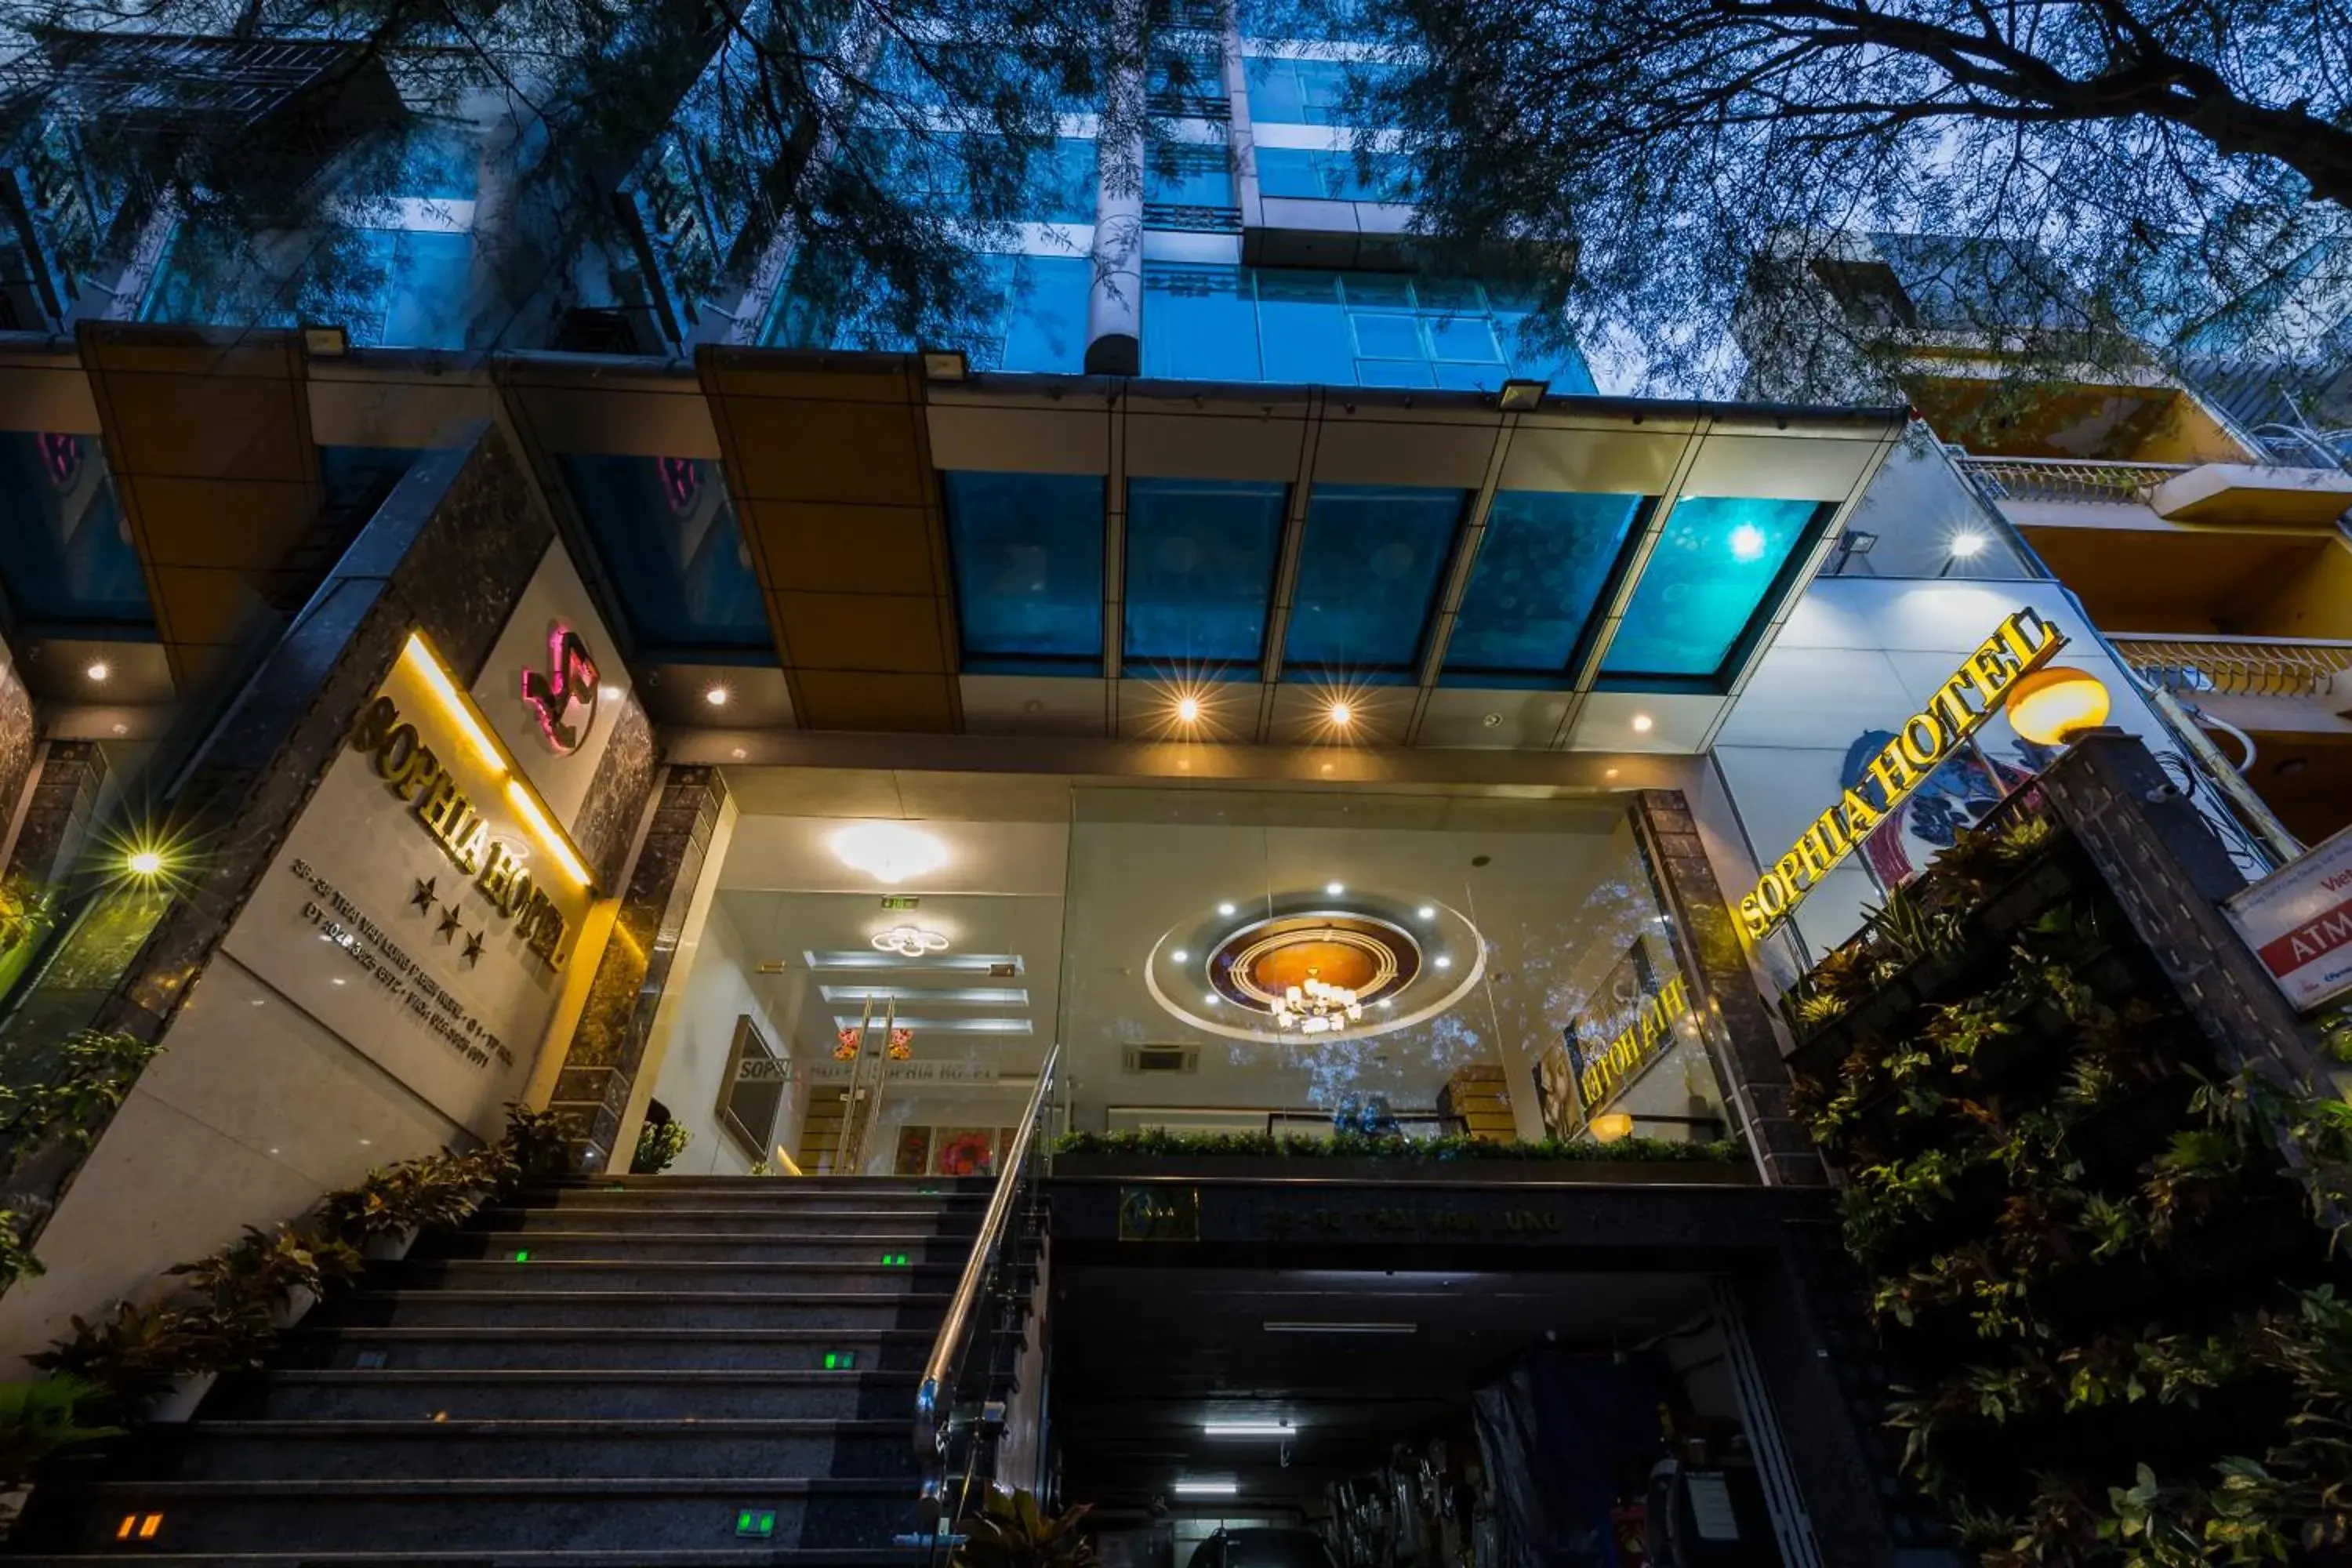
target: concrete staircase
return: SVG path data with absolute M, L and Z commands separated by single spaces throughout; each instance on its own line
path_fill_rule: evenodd
M 805 1568 L 905 1568 L 919 1484 L 908 1440 L 919 1373 L 987 1203 L 987 1181 L 642 1177 L 577 1181 L 530 1194 L 372 1272 L 362 1289 L 316 1311 L 289 1336 L 267 1372 L 223 1381 L 184 1428 L 152 1427 L 100 1455 L 52 1468 L 6 1550 L 20 1562 L 318 1564 L 622 1565 L 785 1563 Z

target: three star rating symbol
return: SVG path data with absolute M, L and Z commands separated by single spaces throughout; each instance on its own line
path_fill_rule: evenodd
M 465 935 L 461 956 L 469 967 L 478 963 L 485 949 L 486 931 L 469 930 L 465 926 L 458 905 L 453 903 L 444 906 L 435 933 L 446 941 L 455 942 L 457 932 Z M 417 879 L 410 902 L 417 909 L 430 914 L 436 901 L 434 879 Z

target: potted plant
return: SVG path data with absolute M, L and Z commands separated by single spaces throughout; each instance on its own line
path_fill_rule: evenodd
M 125 1301 L 95 1324 L 74 1317 L 70 1334 L 47 1351 L 28 1358 L 37 1368 L 70 1376 L 107 1391 L 119 1413 L 151 1422 L 187 1421 L 223 1370 L 257 1366 L 272 1336 L 267 1311 L 250 1306 L 229 1311 L 168 1301 L 145 1306 Z
M 275 1328 L 289 1328 L 310 1310 L 329 1286 L 356 1276 L 362 1266 L 362 1255 L 352 1244 L 339 1239 L 314 1239 L 282 1223 L 268 1233 L 248 1226 L 242 1238 L 197 1263 L 176 1266 L 167 1273 L 185 1277 L 197 1293 L 222 1311 L 250 1304 L 265 1310 Z
M 101 1389 L 73 1376 L 54 1374 L 33 1381 L 0 1384 L 0 1541 L 5 1539 L 20 1513 L 29 1491 L 28 1479 L 37 1465 L 63 1450 L 121 1434 L 121 1428 L 109 1426 L 84 1426 L 83 1417 L 104 1399 Z
M 1008 1492 L 991 1489 L 980 1511 L 959 1521 L 962 1540 L 953 1557 L 958 1568 L 1099 1568 L 1100 1559 L 1094 1541 L 1078 1528 L 1091 1509 L 1085 1505 L 1050 1513 L 1025 1489 Z

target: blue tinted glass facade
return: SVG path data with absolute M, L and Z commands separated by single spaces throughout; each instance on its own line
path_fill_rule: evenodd
M 1688 496 L 1676 502 L 1602 664 L 1604 678 L 1718 680 L 1727 663 L 1794 567 L 1802 548 L 1817 537 L 1835 508 L 1828 502 Z
M 1385 274 L 1146 263 L 1142 364 L 1146 376 L 1308 384 L 1423 387 L 1494 391 L 1513 376 L 1549 381 L 1556 394 L 1591 393 L 1595 386 L 1573 348 L 1536 344 L 1521 327 L 1529 313 L 1475 283 Z
M 1626 553 L 1626 545 L 1647 503 L 1641 496 L 1500 490 L 1496 495 L 1447 647 L 1441 679 L 1444 684 L 1563 683 Z
M 941 346 L 963 348 L 973 368 L 1037 374 L 1083 374 L 1087 302 L 1092 267 L 1084 256 L 1014 256 L 993 254 L 974 258 L 981 269 L 971 319 L 942 333 Z M 812 248 L 799 256 L 762 335 L 762 346 L 910 352 L 919 345 L 873 307 L 877 299 L 859 277 L 824 291 L 801 286 L 804 272 L 839 265 Z
M 1124 658 L 1129 674 L 1181 673 L 1204 679 L 1255 679 L 1261 656 L 1287 489 L 1279 482 L 1138 479 L 1129 480 L 1125 550 Z
M 1144 199 L 1149 204 L 1195 206 L 1232 207 L 1236 204 L 1230 153 L 1224 146 L 1188 143 L 1160 143 L 1150 151 L 1143 172 Z
M 945 134 L 922 138 L 901 130 L 861 132 L 850 153 L 877 183 L 900 197 L 936 204 L 954 211 L 970 209 L 970 169 L 974 161 L 984 163 L 1004 143 L 1001 138 Z M 1029 155 L 1010 218 L 1022 222 L 1091 224 L 1096 218 L 1097 143 L 1089 139 L 1062 138 Z
M 0 577 L 12 612 L 19 620 L 40 626 L 137 626 L 151 624 L 153 617 L 142 568 L 125 527 L 100 441 L 93 436 L 0 430 Z
M 1104 570 L 1105 480 L 1101 476 L 949 471 L 942 475 L 966 669 L 983 672 L 1083 673 L 1098 669 L 1102 655 Z
M 1251 116 L 1254 122 L 1327 125 L 1346 124 L 1346 100 L 1351 76 L 1369 91 L 1379 91 L 1393 79 L 1391 68 L 1370 61 L 1345 62 L 1249 55 L 1243 59 Z
M 577 510 L 585 522 L 613 592 L 617 595 L 640 649 L 765 648 L 773 646 L 756 580 L 719 463 L 698 458 L 572 453 L 560 458 Z
M 1262 195 L 1276 197 L 1380 202 L 1407 200 L 1404 191 L 1410 165 L 1396 154 L 1372 154 L 1369 177 L 1353 153 L 1345 151 L 1260 147 L 1254 153 Z
M 1465 509 L 1466 492 L 1453 489 L 1339 485 L 1316 487 L 1310 498 L 1284 658 L 1289 668 L 1375 681 L 1404 681 L 1412 677 L 1444 565 Z

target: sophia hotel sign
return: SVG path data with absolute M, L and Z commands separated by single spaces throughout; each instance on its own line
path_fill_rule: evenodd
M 2009 616 L 1942 685 L 1921 710 L 1910 716 L 1855 780 L 1763 875 L 1738 906 L 1743 927 L 1752 939 L 1769 934 L 1954 752 L 2068 642 L 2060 630 L 2028 608 Z

